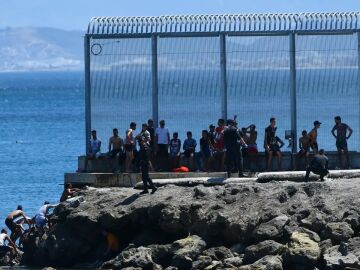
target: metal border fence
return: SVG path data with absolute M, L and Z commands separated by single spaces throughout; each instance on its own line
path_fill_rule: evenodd
M 91 73 L 90 56 L 97 48 L 91 48 L 91 40 L 101 39 L 144 38 L 151 38 L 152 110 L 152 116 L 156 124 L 159 119 L 159 89 L 158 66 L 158 37 L 219 37 L 220 43 L 219 62 L 221 101 L 221 117 L 227 120 L 227 91 L 226 48 L 227 37 L 232 36 L 288 36 L 289 47 L 290 97 L 291 130 L 293 138 L 292 153 L 297 150 L 297 116 L 296 49 L 296 37 L 302 35 L 357 35 L 358 67 L 358 88 L 360 93 L 360 12 L 350 12 L 348 13 L 313 13 L 291 14 L 260 14 L 238 15 L 195 15 L 148 17 L 96 17 L 91 19 L 84 40 L 85 72 L 85 105 L 86 141 L 90 138 L 91 126 Z M 359 127 L 360 125 L 360 107 L 359 109 Z

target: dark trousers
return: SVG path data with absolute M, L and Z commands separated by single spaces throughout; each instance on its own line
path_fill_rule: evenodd
M 149 175 L 149 159 L 148 154 L 149 156 L 149 152 L 147 149 L 143 148 L 141 149 L 140 150 L 140 161 L 142 176 L 143 185 L 144 190 L 148 190 L 148 185 L 151 189 L 155 189 L 155 187 Z
M 321 180 L 323 180 L 324 176 L 325 176 L 330 172 L 326 169 L 320 168 L 315 168 L 311 166 L 308 166 L 306 172 L 305 180 L 309 180 L 308 179 L 311 171 L 312 172 L 315 174 L 319 175 Z
M 234 170 L 240 174 L 242 174 L 243 170 L 243 159 L 242 154 L 239 147 L 228 147 L 226 151 L 226 160 L 225 158 L 226 168 L 229 176 L 231 174 L 232 170 Z

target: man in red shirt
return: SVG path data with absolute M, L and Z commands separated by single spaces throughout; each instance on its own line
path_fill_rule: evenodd
M 215 130 L 215 136 L 214 153 L 215 165 L 215 169 L 218 171 L 224 171 L 225 152 L 224 151 L 223 131 L 224 129 L 225 123 L 224 119 L 219 119 L 218 122 L 218 126 Z

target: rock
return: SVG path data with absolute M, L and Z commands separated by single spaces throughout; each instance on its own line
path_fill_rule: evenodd
M 171 265 L 176 267 L 180 269 L 191 269 L 193 260 L 205 249 L 206 245 L 205 241 L 202 240 L 199 236 L 193 235 L 192 236 L 188 236 L 187 238 L 175 241 L 171 246 L 172 251 L 173 249 L 174 255 L 172 259 Z
M 231 252 L 235 253 L 240 254 L 244 253 L 245 249 L 245 246 L 243 244 L 239 243 L 237 244 L 236 244 L 230 247 Z
M 254 239 L 257 241 L 267 240 L 271 239 L 275 240 L 281 238 L 283 234 L 283 229 L 285 225 L 289 222 L 289 218 L 285 215 L 280 215 L 282 216 L 278 216 L 271 220 L 265 223 L 260 224 L 254 231 L 253 234 Z
M 326 250 L 332 247 L 333 245 L 332 241 L 331 239 L 328 239 L 321 241 L 319 244 L 321 251 L 322 255 L 325 251 Z
M 348 223 L 344 222 L 331 222 L 333 223 L 328 223 L 323 233 L 324 238 L 328 238 L 333 240 L 338 243 L 343 242 L 341 241 L 346 241 L 351 238 L 354 234 L 354 232 Z
M 241 270 L 283 270 L 282 261 L 281 257 L 279 256 L 272 256 L 268 255 L 270 256 L 266 256 L 250 265 L 242 266 L 237 269 Z
M 219 247 L 216 247 L 208 249 L 204 251 L 203 251 L 202 255 L 210 257 L 213 260 L 222 261 L 228 258 L 234 257 L 234 256 L 231 251 L 231 250 L 223 246 Z
M 239 266 L 243 265 L 243 259 L 244 258 L 236 256 L 238 257 L 234 257 L 230 258 L 224 260 L 224 265 L 227 267 L 234 267 L 232 268 L 241 267 Z
M 343 269 L 346 267 L 358 267 L 357 270 L 360 266 L 360 263 L 357 256 L 352 253 L 344 252 L 341 251 L 341 249 L 340 245 L 338 245 L 330 248 L 325 251 L 323 256 L 327 269 Z
M 317 262 L 320 257 L 321 253 L 320 249 L 319 244 L 311 239 L 308 234 L 298 232 L 294 232 L 291 236 L 289 245 L 288 246 L 288 250 L 286 256 L 286 260 L 291 264 L 296 264 L 310 266 L 314 266 Z
M 170 244 L 166 245 L 154 245 L 146 246 L 151 249 L 152 258 L 155 263 L 162 265 L 170 265 L 172 256 L 174 255 Z
M 224 269 L 224 268 L 221 262 L 219 261 L 212 261 L 212 263 L 204 269 L 207 270 L 211 270 L 220 269 Z
M 302 226 L 308 229 L 317 233 L 321 233 L 325 228 L 327 223 L 324 218 L 324 216 L 322 213 L 318 212 L 313 212 L 306 218 L 303 219 L 298 223 Z
M 317 233 L 310 230 L 306 228 L 295 226 L 286 226 L 285 229 L 286 233 L 288 234 L 289 238 L 291 237 L 292 233 L 297 232 L 303 233 L 308 235 L 310 239 L 316 242 L 320 242 L 321 240 L 320 236 Z
M 252 263 L 262 258 L 267 255 L 276 255 L 280 254 L 285 250 L 285 246 L 276 242 L 272 240 L 267 240 L 254 245 L 250 246 L 245 249 L 244 262 L 245 263 Z
M 208 256 L 199 256 L 196 261 L 195 260 L 192 264 L 192 269 L 199 270 L 205 269 L 207 266 L 211 265 L 212 261 L 212 258 Z
M 138 248 L 133 248 L 126 250 L 122 252 L 115 258 L 107 262 L 102 265 L 102 268 L 109 269 L 121 269 L 125 267 L 132 267 L 144 269 L 149 269 L 149 270 L 154 268 L 155 264 L 152 259 L 151 254 L 152 256 L 152 252 L 150 248 L 140 247 Z

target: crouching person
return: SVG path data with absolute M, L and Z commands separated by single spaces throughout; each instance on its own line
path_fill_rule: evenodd
M 0 239 L 0 257 L 2 257 L 9 253 L 10 256 L 11 261 L 17 253 L 17 249 L 15 244 L 8 235 L 6 230 L 4 229 L 1 230 Z M 6 243 L 7 240 L 7 245 Z
M 324 181 L 324 177 L 329 174 L 328 167 L 328 159 L 325 155 L 325 153 L 323 149 L 320 149 L 320 150 L 313 158 L 310 163 L 310 164 L 307 168 L 305 179 L 305 181 L 308 181 L 310 173 L 311 172 L 320 176 L 320 180 L 323 181 Z

